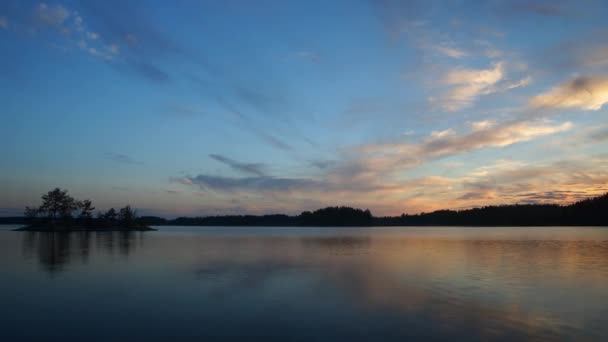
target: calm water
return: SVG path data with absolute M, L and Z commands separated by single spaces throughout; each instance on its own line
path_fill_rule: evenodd
M 11 232 L 4 226 L 0 230 L 0 341 L 40 340 L 86 341 L 137 340 L 236 340 L 242 337 L 282 341 L 340 340 L 349 341 L 365 340 L 400 341 L 409 338 L 448 340 L 608 340 L 608 228 L 228 228 L 198 228 L 164 227 L 158 232 L 130 233 L 82 233 L 60 234 Z

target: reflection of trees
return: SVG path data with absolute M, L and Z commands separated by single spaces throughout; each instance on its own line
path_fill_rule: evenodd
M 141 232 L 122 231 L 120 232 L 90 232 L 86 231 L 72 232 L 24 232 L 23 245 L 23 252 L 26 257 L 36 257 L 40 266 L 51 274 L 62 271 L 64 267 L 77 258 L 83 263 L 88 263 L 90 253 L 112 255 L 116 249 L 124 256 L 128 256 L 132 250 L 136 245 L 135 241 L 138 239 L 141 246 L 143 236 Z
M 142 236 L 142 232 L 124 231 L 120 231 L 118 232 L 97 232 L 96 245 L 97 249 L 105 251 L 108 254 L 114 254 L 115 251 L 117 251 L 123 255 L 128 256 L 130 252 L 135 246 L 135 241 L 138 236 L 140 240 Z
M 54 232 L 25 232 L 23 245 L 25 254 L 31 256 L 35 254 L 40 265 L 47 271 L 52 274 L 62 270 L 63 266 L 69 261 L 70 256 L 71 238 L 70 233 Z

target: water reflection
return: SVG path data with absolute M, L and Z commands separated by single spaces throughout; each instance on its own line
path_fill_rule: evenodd
M 88 262 L 90 253 L 113 255 L 116 251 L 125 256 L 128 256 L 136 245 L 137 241 L 143 241 L 143 234 L 140 232 L 125 232 L 23 232 L 23 238 L 22 243 L 24 256 L 27 258 L 35 257 L 42 268 L 50 274 L 54 274 L 63 271 L 67 265 L 76 260 L 84 264 Z
M 113 326 L 123 326 L 123 332 L 133 331 L 133 336 L 163 339 L 171 337 L 208 337 L 215 340 L 239 340 L 244 335 L 266 340 L 308 340 L 315 339 L 361 341 L 379 339 L 384 341 L 410 339 L 439 340 L 607 340 L 608 327 L 604 324 L 608 309 L 608 230 L 593 230 L 587 235 L 565 230 L 559 235 L 530 235 L 529 231 L 503 230 L 486 231 L 472 230 L 457 234 L 428 228 L 424 231 L 329 230 L 320 233 L 304 229 L 278 233 L 255 229 L 224 233 L 218 231 L 133 233 L 25 233 L 20 237 L 24 257 L 35 260 L 45 273 L 70 275 L 80 284 L 76 289 L 58 277 L 47 277 L 49 282 L 62 283 L 56 290 L 49 290 L 38 281 L 35 286 L 42 295 L 42 303 L 26 298 L 19 302 L 24 311 L 0 317 L 4 320 L 24 318 L 43 324 L 49 320 L 48 314 L 37 316 L 38 308 L 48 301 L 64 307 L 73 296 L 89 300 L 71 302 L 73 312 L 89 312 L 77 324 L 106 318 L 109 312 L 121 311 L 125 317 L 134 317 L 128 328 L 120 321 L 112 321 Z M 85 332 L 103 337 L 103 329 L 90 325 Z M 17 284 L 23 276 L 16 276 L 4 284 Z M 87 277 L 76 276 L 82 271 L 87 272 Z M 163 312 L 162 321 L 158 313 L 160 306 Z
M 340 306 L 340 316 L 362 311 L 369 320 L 363 326 L 388 326 L 402 337 L 442 339 L 447 337 L 472 340 L 542 340 L 601 339 L 607 332 L 602 320 L 608 309 L 608 293 L 604 285 L 608 280 L 608 241 L 530 240 L 469 240 L 359 236 L 355 237 L 330 236 L 320 237 L 249 239 L 215 238 L 196 242 L 201 248 L 226 251 L 217 255 L 206 255 L 198 261 L 196 272 L 215 295 L 225 299 L 234 293 L 275 290 L 280 280 L 280 292 L 298 293 L 298 305 L 307 306 L 311 302 L 321 311 Z M 301 287 L 303 283 L 311 287 L 303 291 Z M 230 251 L 241 251 L 237 256 Z M 585 286 L 585 292 L 580 291 L 580 286 Z

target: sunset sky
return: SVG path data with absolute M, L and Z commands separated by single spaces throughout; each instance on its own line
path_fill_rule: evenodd
M 78 1 L 50 2 L 0 1 L 0 216 L 20 215 L 26 205 L 37 205 L 41 194 L 55 187 L 67 188 L 74 197 L 92 199 L 99 210 L 131 204 L 145 214 L 167 216 L 248 213 L 297 213 L 330 205 L 345 205 L 370 209 L 376 216 L 507 203 L 565 203 L 608 192 L 608 57 L 608 1 L 230 1 Z

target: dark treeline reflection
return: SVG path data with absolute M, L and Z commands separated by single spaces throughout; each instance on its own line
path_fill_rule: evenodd
M 76 261 L 87 264 L 91 253 L 104 254 L 110 255 L 117 254 L 128 256 L 135 247 L 143 241 L 143 234 L 140 232 L 124 231 L 116 232 L 90 232 L 86 231 L 72 232 L 32 232 L 23 232 L 23 252 L 26 257 L 35 257 L 43 268 L 51 274 L 61 271 L 71 262 Z
M 605 321 L 608 309 L 608 229 L 596 227 L 477 228 L 441 227 L 380 228 L 246 228 L 200 227 L 195 229 L 170 227 L 153 233 L 127 232 L 5 232 L 0 235 L 0 263 L 4 262 L 0 292 L 4 310 L 0 310 L 0 341 L 36 341 L 41 340 L 80 341 L 145 340 L 149 341 L 184 340 L 240 341 L 244 338 L 265 341 L 401 341 L 405 340 L 530 341 L 607 341 L 608 331 Z

